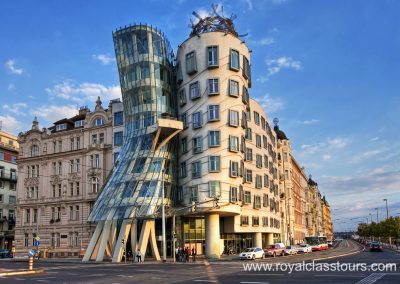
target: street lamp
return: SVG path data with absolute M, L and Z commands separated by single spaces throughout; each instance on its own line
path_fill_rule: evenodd
M 370 217 L 370 221 L 372 224 L 372 213 L 369 213 Z
M 387 200 L 386 198 L 382 200 L 386 202 L 386 206 L 387 220 L 389 218 L 388 209 L 388 199 Z
M 377 215 L 377 224 L 378 222 L 378 208 L 375 208 Z

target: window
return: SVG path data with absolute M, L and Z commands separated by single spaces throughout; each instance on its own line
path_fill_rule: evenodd
M 252 226 L 259 226 L 259 217 L 257 216 L 253 216 L 252 219 Z
M 38 219 L 38 210 L 37 209 L 33 209 L 33 223 L 37 223 Z
M 265 130 L 265 122 L 266 122 L 264 117 L 262 115 L 261 117 L 261 125 L 263 130 Z
M 39 155 L 39 146 L 37 145 L 32 145 L 31 148 L 31 157 L 34 157 Z M 3 156 L 1 160 L 4 160 L 4 153 L 2 153 L 3 155 L 1 156 Z
M 181 178 L 185 178 L 187 175 L 187 169 L 186 162 L 181 162 L 180 167 L 180 176 Z
M 114 115 L 114 126 L 118 126 L 123 124 L 123 112 L 121 111 L 117 112 L 115 112 Z
M 24 235 L 24 247 L 28 247 L 29 245 L 29 235 L 30 234 L 26 233 Z
M 187 141 L 187 137 L 185 137 L 181 139 L 181 150 L 182 154 L 187 153 L 188 151 Z
M 238 162 L 232 161 L 230 161 L 230 177 L 237 177 L 239 173 L 238 171 L 240 170 L 238 168 L 239 166 Z
M 237 71 L 240 69 L 239 52 L 233 49 L 231 50 L 230 59 L 230 69 Z
M 258 154 L 256 154 L 256 167 L 258 168 L 262 168 L 263 163 L 262 162 L 262 156 Z
M 230 135 L 229 138 L 229 151 L 234 152 L 238 152 L 239 150 L 239 137 Z
M 80 137 L 76 137 L 75 141 L 76 143 L 76 147 L 75 147 L 77 150 L 81 148 L 80 145 Z
M 245 137 L 245 139 L 252 141 L 252 129 L 250 128 L 246 128 Z
M 283 161 L 286 162 L 288 161 L 288 155 L 285 151 L 283 154 Z
M 184 106 L 187 102 L 185 88 L 184 88 L 180 90 L 178 94 L 180 106 Z
M 246 152 L 245 159 L 247 161 L 251 161 L 253 160 L 252 149 L 250 148 L 246 148 Z
M 79 242 L 78 232 L 69 232 L 69 246 L 73 247 L 77 247 Z
M 100 117 L 98 117 L 94 120 L 93 125 L 94 126 L 100 126 L 105 124 L 104 118 Z
M 115 164 L 117 161 L 119 154 L 119 152 L 114 152 L 113 155 L 113 163 Z
M 209 105 L 208 108 L 208 121 L 219 121 L 220 119 L 220 109 L 219 105 Z
M 263 146 L 266 150 L 268 147 L 268 141 L 266 136 L 264 134 L 263 137 Z
M 243 71 L 242 73 L 244 78 L 249 79 L 250 79 L 250 66 L 249 61 L 244 55 L 243 58 Z
M 209 156 L 209 172 L 220 172 L 220 156 Z
M 199 82 L 197 81 L 195 82 L 190 84 L 189 87 L 189 93 L 191 100 L 194 100 L 200 98 L 200 93 Z
M 285 170 L 285 180 L 289 180 L 289 171 L 287 170 Z
M 74 124 L 75 128 L 81 127 L 84 126 L 84 120 L 77 120 L 79 121 L 75 121 Z
M 195 51 L 189 52 L 191 53 L 186 54 L 186 73 L 189 75 L 191 75 L 197 72 L 197 68 L 196 57 Z
M 197 161 L 192 163 L 192 178 L 200 178 L 201 176 L 201 161 Z
M 145 165 L 146 159 L 147 158 L 140 158 L 136 159 L 134 166 L 132 170 L 132 173 L 141 173 L 143 170 Z
M 25 223 L 30 223 L 30 216 L 31 212 L 30 214 L 30 209 L 26 209 L 25 212 Z
M 100 185 L 99 184 L 99 178 L 97 177 L 92 177 L 91 180 L 91 185 L 92 193 L 97 193 L 99 190 Z
M 104 143 L 104 133 L 100 133 L 99 136 L 99 142 L 100 144 Z
M 215 147 L 220 146 L 220 131 L 209 131 L 209 139 L 208 144 L 209 142 L 209 147 Z
M 217 78 L 211 78 L 213 79 L 208 79 L 208 94 L 210 95 L 214 95 L 219 94 L 219 79 Z
M 248 169 L 246 169 L 246 171 L 245 182 L 250 183 L 252 182 L 252 176 L 253 178 L 252 174 L 252 170 Z
M 260 116 L 258 112 L 254 111 L 254 120 L 255 124 L 260 125 Z
M 268 194 L 263 194 L 263 207 L 268 207 L 269 205 L 269 198 Z
M 182 124 L 183 122 L 183 127 L 184 129 L 188 128 L 188 126 L 187 113 L 183 113 L 181 116 Z
M 78 182 L 77 181 L 75 185 L 76 189 L 76 195 L 80 195 L 80 183 Z
M 257 134 L 256 135 L 256 147 L 261 148 L 261 136 Z
M 207 47 L 207 65 L 209 68 L 218 67 L 218 46 L 211 46 Z
M 209 197 L 220 197 L 221 195 L 220 181 L 209 181 Z
M 67 129 L 67 127 L 66 123 L 64 123 L 62 124 L 56 125 L 56 131 L 59 131 Z
M 251 202 L 251 192 L 249 191 L 244 191 L 244 198 L 243 200 L 245 204 L 250 204 Z
M 163 158 L 153 158 L 150 164 L 148 171 L 149 172 L 159 173 L 161 171 L 162 159 Z
M 193 129 L 201 128 L 202 126 L 202 113 L 200 112 L 195 112 L 192 117 L 193 119 Z
M 240 218 L 240 222 L 241 226 L 248 226 L 249 224 L 249 217 L 247 216 L 241 216 Z
M 198 186 L 191 186 L 193 187 L 189 187 L 190 195 L 190 202 L 198 202 Z
M 256 175 L 256 187 L 257 189 L 261 189 L 262 187 L 262 176 L 260 175 Z
M 262 223 L 263 227 L 267 227 L 268 225 L 268 217 L 262 217 Z
M 236 187 L 231 186 L 230 189 L 230 202 L 232 203 L 236 203 L 238 200 L 238 188 Z
M 239 113 L 238 111 L 230 110 L 229 111 L 229 125 L 232 126 L 237 127 L 239 124 Z
M 264 167 L 267 168 L 268 168 L 268 156 L 266 155 L 264 155 Z
M 114 135 L 114 146 L 121 146 L 123 143 L 123 131 L 117 131 L 119 132 L 115 132 Z
M 92 144 L 97 144 L 97 134 L 92 134 Z
M 248 90 L 243 84 L 242 93 L 242 102 L 247 105 L 249 104 L 249 97 Z
M 194 137 L 193 140 L 193 154 L 201 153 L 202 151 L 202 138 L 201 136 L 199 137 Z
M 239 82 L 234 80 L 229 80 L 229 95 L 235 97 L 239 97 Z

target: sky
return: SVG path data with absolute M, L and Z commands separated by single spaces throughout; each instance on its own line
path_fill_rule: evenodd
M 386 217 L 384 198 L 388 199 L 389 215 L 400 216 L 400 136 L 399 132 L 400 92 L 400 1 L 390 0 L 306 0 L 238 0 L 218 2 L 225 16 L 236 15 L 235 27 L 252 51 L 251 58 L 253 84 L 249 94 L 261 103 L 270 119 L 279 118 L 279 125 L 289 138 L 296 159 L 319 185 L 320 190 L 330 203 L 335 231 L 351 230 L 371 216 L 375 222 L 378 207 L 379 221 Z M 0 118 L 3 130 L 16 134 L 30 129 L 33 118 L 36 114 L 41 127 L 48 127 L 59 119 L 75 115 L 78 107 L 86 105 L 92 109 L 98 95 L 107 107 L 109 100 L 121 96 L 112 40 L 112 31 L 122 26 L 135 23 L 146 23 L 157 27 L 164 32 L 176 53 L 178 45 L 189 37 L 192 11 L 204 16 L 210 11 L 212 2 L 183 0 L 109 1 L 97 0 L 19 1 L 1 1 L 0 8 Z

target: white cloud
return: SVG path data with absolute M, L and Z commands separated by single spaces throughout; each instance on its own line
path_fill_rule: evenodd
M 16 65 L 16 61 L 13 59 L 11 59 L 7 61 L 4 66 L 5 66 L 7 70 L 13 74 L 20 75 L 22 75 L 24 71 L 23 70 L 22 68 L 18 68 Z
M 333 139 L 328 139 L 328 141 L 327 141 L 330 148 L 336 148 L 334 149 L 344 148 L 348 143 L 348 139 L 344 138 L 335 138 Z
M 12 83 L 9 84 L 7 89 L 9 90 L 7 91 L 13 91 L 15 89 L 15 85 Z
M 303 69 L 302 62 L 297 60 L 292 59 L 291 57 L 283 56 L 276 59 L 266 59 L 265 62 L 268 68 L 267 69 L 267 74 L 258 78 L 258 81 L 263 82 L 268 81 L 269 77 L 274 75 L 278 73 L 283 69 L 289 69 L 298 71 Z
M 37 116 L 39 121 L 46 122 L 50 126 L 55 122 L 63 118 L 68 118 L 72 117 L 77 114 L 77 107 L 72 105 L 58 106 L 60 105 L 53 105 L 47 106 L 47 104 L 31 110 L 30 112 L 32 116 Z
M 306 120 L 301 123 L 306 125 L 310 124 L 315 124 L 320 122 L 320 121 L 316 119 L 312 119 L 310 120 Z
M 258 102 L 268 115 L 272 113 L 274 113 L 284 108 L 284 103 L 279 99 L 281 98 L 271 98 L 269 94 L 265 94 L 262 98 L 256 98 L 254 99 Z
M 370 142 L 374 142 L 379 140 L 379 137 L 374 137 L 369 140 Z
M 322 159 L 326 161 L 331 159 L 332 158 L 331 155 L 327 154 L 326 154 L 322 156 Z
M 256 45 L 266 46 L 275 43 L 275 39 L 271 37 L 267 37 L 257 40 L 248 40 L 248 43 Z
M 116 85 L 110 86 L 105 86 L 101 84 L 95 83 L 90 83 L 86 82 L 78 84 L 71 81 L 64 81 L 63 83 L 57 84 L 50 88 L 45 89 L 51 98 L 57 97 L 60 98 L 78 103 L 90 102 L 94 102 L 99 95 L 102 100 L 106 102 L 109 100 L 117 98 L 121 98 L 121 94 L 120 87 Z
M 25 103 L 16 103 L 12 105 L 4 104 L 3 107 L 4 110 L 8 111 L 17 115 L 24 115 L 27 113 L 24 111 L 27 107 L 27 104 Z
M 354 157 L 349 160 L 348 162 L 352 164 L 353 163 L 358 163 L 368 159 L 384 153 L 388 150 L 386 149 L 375 149 L 377 150 L 372 150 L 357 154 L 354 154 Z
M 316 153 L 330 150 L 334 150 L 341 149 L 345 147 L 346 147 L 349 142 L 349 138 L 342 138 L 339 137 L 335 138 L 329 138 L 325 141 L 314 144 L 305 144 L 301 145 L 301 151 L 298 156 L 302 156 L 302 157 L 311 155 Z M 326 156 L 331 156 L 331 154 L 327 152 Z
M 111 64 L 109 63 L 116 61 L 114 60 L 116 59 L 108 54 L 94 54 L 93 53 L 92 58 L 101 62 L 101 64 L 106 65 Z
M 270 1 L 274 4 L 282 4 L 287 2 L 287 0 L 272 0 Z
M 245 0 L 246 5 L 247 4 L 249 12 L 250 11 L 254 10 L 253 9 L 253 5 L 252 0 Z
M 17 134 L 19 130 L 21 130 L 23 126 L 15 117 L 8 115 L 4 116 L 0 115 L 0 119 L 2 128 L 1 129 L 14 134 Z

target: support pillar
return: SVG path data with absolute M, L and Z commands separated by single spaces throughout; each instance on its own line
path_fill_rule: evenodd
M 99 246 L 96 258 L 96 262 L 103 261 L 105 252 L 109 237 L 111 226 L 112 221 L 106 220 L 103 228 Z
M 94 233 L 87 248 L 84 256 L 82 260 L 83 261 L 89 261 L 92 256 L 92 255 L 94 252 L 100 236 L 102 230 L 104 225 L 104 221 L 100 221 L 97 225 Z
M 272 245 L 274 242 L 273 237 L 273 233 L 267 233 L 267 245 Z
M 158 261 L 161 260 L 157 245 L 156 239 L 155 236 L 155 220 L 151 219 L 147 220 L 144 220 L 143 223 L 139 240 L 138 249 L 139 250 L 140 249 L 142 257 L 142 261 L 144 261 L 146 249 L 149 242 L 150 240 L 150 245 L 152 252 L 153 257 Z
M 127 219 L 122 222 L 121 228 L 119 233 L 118 238 L 114 247 L 112 262 L 120 262 L 122 258 L 123 251 L 127 242 L 127 240 L 130 228 L 131 228 L 131 224 L 132 220 L 131 219 Z M 122 244 L 122 239 L 124 239 L 124 247 Z
M 262 233 L 260 232 L 255 232 L 257 233 L 253 233 L 253 246 L 256 247 L 262 248 Z
M 206 257 L 211 258 L 220 258 L 221 251 L 220 244 L 220 231 L 219 218 L 219 214 L 215 213 L 211 214 L 206 214 L 205 217 L 205 251 Z
M 138 236 L 137 229 L 137 219 L 133 220 L 131 228 L 131 243 L 132 253 L 134 257 L 135 257 L 137 249 Z

